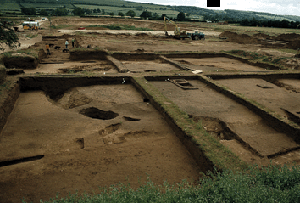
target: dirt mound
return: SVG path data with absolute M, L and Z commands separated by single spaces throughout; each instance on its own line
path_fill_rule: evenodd
M 70 109 L 83 105 L 90 103 L 93 100 L 89 98 L 84 94 L 80 92 L 75 88 L 72 89 L 68 91 L 69 92 L 64 93 L 63 97 L 57 101 L 51 100 L 52 99 L 48 98 L 57 105 L 65 109 Z
M 288 42 L 287 47 L 287 48 L 296 49 L 300 48 L 300 39 L 296 40 Z
M 219 36 L 219 37 L 224 38 L 235 38 L 238 34 L 234 32 L 229 31 L 226 31 L 222 32 Z
M 38 64 L 38 60 L 33 56 L 23 53 L 14 53 L 10 56 L 8 56 L 3 58 L 3 62 L 6 68 L 9 69 L 34 69 L 36 68 Z
M 275 36 L 275 40 L 281 41 L 292 42 L 290 41 L 300 40 L 300 35 L 295 33 L 291 33 L 289 34 L 282 34 L 276 37 Z
M 268 39 L 271 37 L 269 35 L 262 33 L 257 33 L 259 34 L 254 34 L 253 37 L 260 39 Z
M 227 41 L 235 42 L 243 44 L 248 44 L 257 43 L 258 41 L 257 39 L 245 34 L 242 34 L 240 35 L 234 32 L 229 31 L 225 31 L 223 32 L 218 36 L 221 38 L 227 38 L 226 42 Z
M 140 37 L 149 37 L 147 33 L 136 33 L 135 36 Z

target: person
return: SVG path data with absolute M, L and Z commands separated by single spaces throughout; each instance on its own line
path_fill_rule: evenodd
M 75 45 L 75 38 L 72 38 L 72 46 L 74 49 Z
M 47 54 L 48 55 L 50 55 L 50 49 L 49 44 L 46 44 Z
M 66 40 L 65 45 L 66 49 L 68 49 L 69 42 L 67 41 L 69 40 Z

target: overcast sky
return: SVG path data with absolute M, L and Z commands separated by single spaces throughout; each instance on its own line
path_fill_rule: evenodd
M 252 11 L 264 12 L 268 13 L 284 15 L 295 15 L 300 16 L 300 0 L 220 0 L 220 7 L 211 7 L 207 9 L 222 9 L 220 10 L 229 9 L 243 10 Z M 194 6 L 203 8 L 207 8 L 207 0 L 127 0 L 129 1 L 145 3 L 150 3 L 168 5 L 175 5 Z

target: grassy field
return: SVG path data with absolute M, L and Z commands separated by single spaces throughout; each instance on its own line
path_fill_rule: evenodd
M 143 11 L 138 10 L 135 8 L 128 8 L 109 6 L 102 6 L 92 5 L 80 4 L 76 4 L 76 7 L 84 8 L 89 9 L 101 9 L 101 13 L 103 8 L 107 14 L 108 13 L 114 12 L 115 15 L 118 15 L 119 12 L 121 12 L 125 14 L 130 10 L 133 10 L 136 14 L 136 16 L 140 16 L 141 15 Z M 147 11 L 154 13 L 152 14 L 156 13 L 160 16 L 163 14 L 165 14 L 170 17 L 177 17 L 178 13 L 179 13 L 178 11 L 170 10 L 163 10 L 151 9 L 147 9 Z
M 285 33 L 295 33 L 300 34 L 300 29 L 294 29 L 278 28 L 262 27 L 242 26 L 236 24 L 226 25 L 219 25 L 216 23 L 208 23 L 200 22 L 202 23 L 198 23 L 201 27 L 215 30 L 216 31 L 222 32 L 227 30 L 237 32 L 238 34 L 242 34 L 242 33 L 246 34 L 251 35 L 255 34 L 259 32 L 267 34 L 271 36 L 277 35 Z M 195 24 L 197 23 L 193 23 L 191 24 Z
M 56 8 L 63 8 L 65 7 L 70 9 L 74 9 L 74 6 L 70 4 L 56 4 L 40 3 L 21 3 L 22 6 L 26 8 L 49 8 L 49 9 L 53 8 L 51 9 Z
M 20 10 L 20 7 L 18 3 L 0 3 L 0 10 L 5 10 L 16 11 Z
M 121 7 L 124 5 L 126 7 L 136 7 L 141 6 L 146 9 L 152 9 L 167 8 L 166 6 L 162 5 L 151 4 L 141 3 L 137 3 L 128 1 L 116 0 L 100 0 L 102 1 L 96 0 L 89 0 L 88 3 L 91 4 L 105 5 L 109 6 L 109 5 Z M 82 1 L 78 0 L 77 0 L 72 1 L 76 4 L 82 4 Z
M 105 188 L 101 188 L 93 194 L 86 194 L 82 195 L 74 194 L 64 198 L 55 198 L 48 201 L 40 201 L 44 203 L 104 203 L 108 202 L 113 203 L 125 202 L 136 203 L 150 202 L 157 203 L 163 203 L 184 202 L 188 203 L 201 202 L 224 202 L 229 203 L 233 202 L 244 203 L 270 202 L 292 203 L 300 201 L 300 194 L 299 190 L 300 180 L 300 167 L 295 167 L 291 168 L 274 166 L 265 167 L 260 170 L 256 167 L 252 167 L 242 172 L 234 173 L 230 171 L 211 173 L 207 174 L 202 180 L 199 180 L 199 184 L 190 183 L 184 180 L 180 183 L 174 184 L 170 184 L 166 181 L 161 185 L 155 185 L 148 176 L 146 183 L 141 183 L 141 186 L 135 190 L 130 187 L 130 184 L 122 184 L 114 185 Z

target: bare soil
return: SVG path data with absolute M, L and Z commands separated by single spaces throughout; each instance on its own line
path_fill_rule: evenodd
M 167 81 L 165 82 L 153 82 L 154 85 L 167 97 L 177 104 L 181 109 L 189 114 L 193 118 L 202 122 L 205 129 L 218 139 L 219 139 L 221 143 L 227 146 L 243 160 L 249 163 L 255 163 L 261 165 L 268 165 L 271 159 L 266 158 L 269 156 L 273 156 L 279 153 L 285 152 L 293 149 L 297 149 L 299 145 L 285 134 L 281 132 L 278 132 L 272 128 L 260 117 L 244 106 L 232 100 L 210 88 L 207 85 L 197 81 L 190 81 L 188 82 L 198 89 L 186 90 L 176 86 L 172 83 Z M 260 96 L 264 96 L 264 94 L 253 91 L 253 94 Z M 282 160 L 277 164 L 287 164 L 287 160 Z M 241 84 L 236 84 L 232 87 L 241 87 Z M 295 156 L 293 160 L 298 160 L 300 156 Z M 294 99 L 295 104 L 297 103 Z
M 1 135 L 1 161 L 10 161 L 40 155 L 45 155 L 39 160 L 25 162 L 9 166 L 0 167 L 1 181 L 1 190 L 0 199 L 4 202 L 19 202 L 23 197 L 28 201 L 39 202 L 40 199 L 47 200 L 59 193 L 61 197 L 74 192 L 99 192 L 98 186 L 108 186 L 121 182 L 126 183 L 127 178 L 133 188 L 139 187 L 139 179 L 143 184 L 148 176 L 158 184 L 163 184 L 164 179 L 170 182 L 181 182 L 182 178 L 193 182 L 198 180 L 200 169 L 189 153 L 181 143 L 172 130 L 156 110 L 148 103 L 143 101 L 142 97 L 131 85 L 122 85 L 97 86 L 74 88 L 68 92 L 57 102 L 48 99 L 43 92 L 35 92 L 21 93 L 15 107 Z M 103 111 L 113 111 L 117 116 L 109 120 L 96 119 L 80 114 L 81 110 L 93 107 Z M 78 143 L 78 138 L 82 138 L 84 143 Z
M 10 116 L 0 136 L 0 176 L 0 202 L 20 202 L 23 197 L 28 201 L 37 202 L 41 199 L 46 200 L 53 197 L 58 193 L 62 197 L 69 193 L 98 192 L 97 187 L 110 185 L 128 181 L 134 188 L 139 186 L 139 177 L 142 183 L 147 180 L 147 174 L 157 184 L 162 184 L 164 180 L 177 183 L 184 179 L 196 182 L 204 168 L 195 161 L 160 114 L 142 96 L 135 88 L 125 83 L 118 85 L 102 85 L 72 88 L 55 100 L 49 99 L 44 92 L 38 91 L 21 93 Z M 205 41 L 179 40 L 164 36 L 163 23 L 154 21 L 145 21 L 114 19 L 110 18 L 100 19 L 58 18 L 52 20 L 52 25 L 68 25 L 60 30 L 49 29 L 49 21 L 43 24 L 43 30 L 38 31 L 45 39 L 27 40 L 32 49 L 42 49 L 46 52 L 45 43 L 54 44 L 50 49 L 51 54 L 44 58 L 35 70 L 25 70 L 25 75 L 53 74 L 59 76 L 72 73 L 94 74 L 98 76 L 121 75 L 109 60 L 100 59 L 71 61 L 69 52 L 63 52 L 65 40 L 76 39 L 75 47 L 69 46 L 70 50 L 77 48 L 100 48 L 112 52 L 140 53 L 179 52 L 216 52 L 234 50 L 240 50 L 256 52 L 274 57 L 291 57 L 291 54 L 268 48 L 260 44 L 229 42 L 219 39 L 220 32 L 205 29 L 195 25 L 180 25 L 183 30 L 201 30 L 207 35 Z M 169 82 L 150 82 L 196 121 L 202 122 L 205 129 L 221 143 L 226 146 L 242 160 L 250 164 L 268 165 L 271 160 L 280 165 L 300 161 L 299 145 L 285 133 L 274 130 L 260 117 L 244 106 L 239 104 L 201 82 L 192 80 L 191 85 L 199 89 L 185 90 Z M 298 80 L 281 79 L 272 83 L 259 79 L 228 79 L 216 81 L 232 90 L 241 93 L 283 116 L 289 117 L 298 115 L 299 92 L 300 85 Z M 220 57 L 215 58 L 172 58 L 172 60 L 196 70 L 203 70 L 204 74 L 214 72 L 237 74 L 248 71 L 257 72 L 265 69 L 245 64 L 237 60 Z M 189 70 L 180 72 L 176 66 L 157 60 L 140 59 L 136 60 L 120 59 L 120 63 L 128 69 L 127 75 L 134 76 L 150 74 L 191 74 Z M 108 31 L 101 28 L 90 28 L 86 31 L 78 31 L 78 27 L 90 25 L 108 25 L 111 24 L 123 24 L 151 28 L 154 32 L 120 31 Z M 174 30 L 173 26 L 168 26 L 169 33 Z M 21 48 L 26 45 L 21 41 Z M 58 36 L 53 38 L 45 36 Z M 266 36 L 256 35 L 261 38 Z

